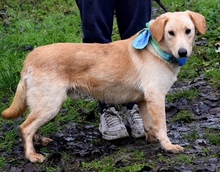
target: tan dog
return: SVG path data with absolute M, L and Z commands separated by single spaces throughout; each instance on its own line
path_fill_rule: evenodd
M 33 138 L 45 145 L 53 140 L 43 137 L 37 132 L 39 128 L 53 118 L 59 111 L 65 99 L 69 96 L 76 98 L 81 94 L 87 94 L 106 103 L 116 103 L 137 102 L 143 119 L 147 141 L 153 141 L 158 140 L 165 151 L 176 153 L 183 151 L 181 146 L 172 144 L 167 136 L 166 118 L 165 111 L 165 96 L 172 85 L 176 80 L 180 67 L 177 63 L 164 61 L 156 51 L 151 42 L 143 49 L 139 50 L 132 47 L 132 42 L 139 35 L 137 34 L 126 40 L 117 41 L 109 44 L 85 44 L 61 43 L 44 46 L 37 48 L 30 53 L 25 61 L 20 80 L 12 105 L 1 114 L 5 119 L 13 119 L 23 114 L 28 106 L 30 109 L 30 113 L 25 121 L 20 126 L 24 144 L 26 157 L 32 162 L 43 162 L 45 158 L 40 154 L 36 154 L 33 144 Z M 162 51 L 170 54 L 177 58 L 191 55 L 192 49 L 197 29 L 199 33 L 204 34 L 206 30 L 206 24 L 205 19 L 202 15 L 189 11 L 183 12 L 167 13 L 159 17 L 155 20 L 151 22 L 150 29 L 153 37 L 157 42 Z

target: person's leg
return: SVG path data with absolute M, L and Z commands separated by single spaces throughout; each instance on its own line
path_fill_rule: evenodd
M 111 42 L 112 29 L 113 25 L 114 9 L 114 1 L 112 0 L 104 1 L 106 0 L 76 0 L 77 5 L 80 11 L 80 15 L 82 23 L 83 37 L 83 42 L 86 43 L 107 43 Z M 105 103 L 99 102 L 99 108 L 101 113 L 103 113 L 103 111 L 106 107 L 107 106 Z
M 115 2 L 116 16 L 120 35 L 121 39 L 126 39 L 132 36 L 139 31 L 144 28 L 147 22 L 150 21 L 151 17 L 151 0 L 116 0 Z M 130 127 L 131 129 L 131 135 L 136 138 L 143 137 L 145 134 L 143 123 L 137 106 L 136 104 L 131 102 L 125 105 L 127 109 L 125 120 L 126 125 Z
M 151 20 L 151 12 L 152 4 L 151 0 L 116 0 L 115 3 L 116 14 L 119 31 L 121 38 L 122 39 L 126 39 L 132 36 L 139 31 L 144 28 L 146 23 Z
M 140 1 L 134 0 L 119 0 L 121 1 L 116 0 L 115 3 L 116 15 L 119 31 L 121 39 L 126 39 L 132 36 L 145 27 L 146 24 L 149 20 L 150 22 L 151 16 L 152 4 L 151 0 L 138 0 Z M 126 105 L 128 107 L 126 108 L 130 110 L 133 108 L 134 104 L 134 103 L 131 102 Z
M 113 26 L 114 8 L 114 0 L 76 0 L 77 4 L 79 8 L 82 22 L 83 38 L 83 43 L 107 43 L 111 42 L 112 30 Z M 105 103 L 99 102 L 99 106 L 101 115 L 101 122 L 99 126 L 99 130 L 102 134 L 102 137 L 107 140 L 112 140 L 127 137 L 128 135 L 126 128 L 123 122 L 121 117 L 119 116 L 119 112 L 115 109 L 114 105 L 106 105 Z
M 132 0 L 119 0 L 121 1 L 116 0 L 115 3 L 115 8 L 117 21 L 120 35 L 121 39 L 126 39 L 132 36 L 139 31 L 144 28 L 146 23 L 151 20 L 151 12 L 152 4 L 151 0 L 138 0 L 140 1 Z M 135 103 L 131 103 L 133 102 L 126 104 L 127 109 L 130 110 L 132 109 Z
M 114 7 L 114 1 L 112 0 L 107 0 L 109 1 L 103 0 L 76 0 L 76 2 L 80 11 L 81 20 L 82 22 L 83 38 L 83 42 L 86 43 L 95 43 L 93 42 L 100 43 L 107 43 L 111 42 L 112 30 L 113 25 Z

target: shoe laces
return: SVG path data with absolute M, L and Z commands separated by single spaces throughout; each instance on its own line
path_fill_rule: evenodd
M 109 128 L 112 127 L 114 127 L 122 124 L 120 123 L 122 122 L 119 116 L 114 112 L 110 110 L 106 110 L 106 114 L 104 116 L 106 123 Z
M 136 123 L 140 125 L 141 123 L 143 125 L 142 119 L 140 115 L 137 110 L 133 110 L 132 109 L 131 114 L 130 116 L 133 123 Z

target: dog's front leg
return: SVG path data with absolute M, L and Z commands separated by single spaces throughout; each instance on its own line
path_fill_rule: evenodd
M 151 142 L 154 141 L 159 141 L 163 149 L 166 151 L 174 153 L 182 152 L 184 150 L 182 146 L 177 145 L 173 145 L 170 141 L 167 135 L 166 119 L 165 110 L 165 96 L 160 93 L 153 92 L 149 92 L 146 96 L 144 100 L 139 103 L 139 109 L 142 116 L 143 121 L 146 134 L 146 139 Z

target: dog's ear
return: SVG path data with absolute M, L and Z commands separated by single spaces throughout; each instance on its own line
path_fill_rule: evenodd
M 206 30 L 206 21 L 204 16 L 198 13 L 194 12 L 188 10 L 188 11 L 185 12 L 190 16 L 190 17 L 199 33 L 204 34 L 205 34 Z
M 166 24 L 168 20 L 168 18 L 164 15 L 163 15 L 159 17 L 154 20 L 150 26 L 150 28 L 153 38 L 158 42 L 159 42 L 163 39 L 164 33 L 164 29 Z

